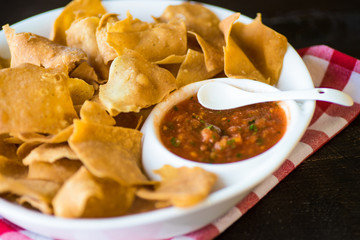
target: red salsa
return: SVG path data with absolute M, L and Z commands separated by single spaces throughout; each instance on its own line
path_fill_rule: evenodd
M 196 96 L 193 96 L 176 105 L 165 114 L 160 126 L 160 136 L 163 143 L 168 150 L 181 157 L 198 162 L 213 163 L 226 163 L 240 161 L 257 155 L 267 150 L 277 143 L 283 135 L 286 129 L 286 115 L 283 109 L 275 102 L 261 103 L 228 110 L 212 110 L 204 108 L 198 101 Z

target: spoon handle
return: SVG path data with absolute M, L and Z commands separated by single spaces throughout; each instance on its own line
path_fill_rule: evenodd
M 268 101 L 285 100 L 296 100 L 294 99 L 303 100 L 317 100 L 330 102 L 335 103 L 340 105 L 349 106 L 353 105 L 353 101 L 351 97 L 347 94 L 341 91 L 335 89 L 325 88 L 316 88 L 312 89 L 306 90 L 289 91 L 285 91 L 278 93 L 277 92 L 273 93 L 268 93 L 269 95 L 267 97 L 263 96 L 265 98 L 269 97 Z M 263 94 L 266 95 L 268 94 L 266 93 Z M 270 95 L 273 95 L 273 97 L 271 96 Z

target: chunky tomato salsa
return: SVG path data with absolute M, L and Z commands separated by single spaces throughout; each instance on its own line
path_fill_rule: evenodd
M 181 157 L 198 162 L 213 163 L 226 163 L 240 161 L 257 155 L 267 150 L 277 143 L 283 135 L 286 129 L 286 115 L 283 109 L 275 102 L 261 103 L 234 109 L 226 110 L 212 110 L 204 108 L 198 101 L 196 95 L 176 105 L 165 114 L 160 126 L 160 136 L 163 143 L 168 150 Z

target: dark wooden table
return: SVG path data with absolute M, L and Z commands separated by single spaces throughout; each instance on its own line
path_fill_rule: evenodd
M 216 239 L 244 239 L 320 239 L 360 239 L 360 119 L 357 118 L 344 130 L 309 158 L 302 163 L 256 205 Z M 224 0 L 220 1 L 210 0 L 202 1 L 229 9 L 254 18 L 258 12 L 262 13 L 264 23 L 286 36 L 292 46 L 296 49 L 318 44 L 325 44 L 354 57 L 360 58 L 360 0 L 304 0 L 294 3 L 284 0 L 268 0 L 250 1 Z M 53 1 L 45 0 L 12 0 L 2 4 L 0 11 L 0 24 L 11 24 L 28 17 L 48 10 L 66 5 L 70 1 L 62 0 Z

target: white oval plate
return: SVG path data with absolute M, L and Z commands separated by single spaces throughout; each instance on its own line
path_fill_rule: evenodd
M 0 198 L 0 214 L 10 221 L 28 230 L 47 236 L 60 239 L 85 239 L 89 240 L 124 239 L 161 239 L 188 233 L 208 224 L 224 214 L 244 197 L 253 188 L 278 168 L 285 159 L 288 154 L 281 154 L 270 164 L 265 165 L 249 178 L 245 187 L 241 184 L 225 187 L 213 193 L 203 202 L 194 207 L 185 209 L 169 208 L 131 216 L 102 219 L 63 219 L 39 213 L 8 202 Z M 297 52 L 289 45 L 285 56 L 283 68 L 277 88 L 281 90 L 314 88 L 309 72 Z M 151 16 L 160 16 L 166 6 L 180 4 L 182 1 L 144 1 L 107 1 L 103 2 L 108 12 L 119 13 L 121 18 L 125 17 L 128 9 L 133 16 L 145 21 L 152 21 Z M 54 21 L 62 9 L 58 9 L 40 14 L 22 21 L 11 26 L 18 32 L 31 32 L 48 37 Z M 315 101 L 297 102 L 301 110 L 301 118 L 299 122 L 298 130 L 289 146 L 287 153 L 293 148 L 303 134 L 311 119 L 315 106 Z M 0 55 L 5 58 L 10 56 L 4 33 L 0 31 Z M 217 14 L 221 20 L 234 12 L 218 7 L 205 5 Z M 238 21 L 249 23 L 251 19 L 242 15 Z

